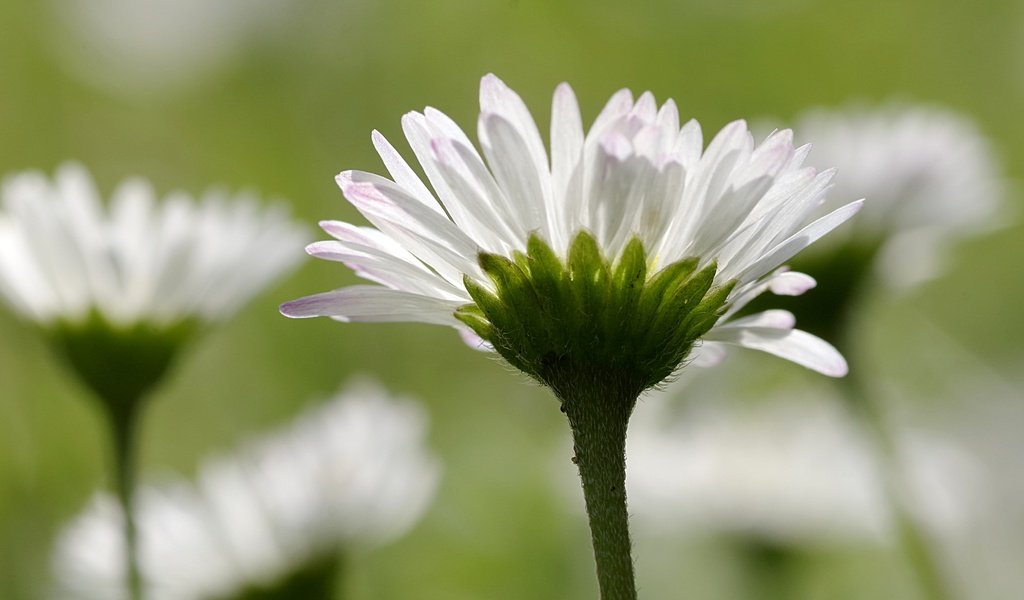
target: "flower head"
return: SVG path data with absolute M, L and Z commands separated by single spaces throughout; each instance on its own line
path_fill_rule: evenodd
M 797 118 L 796 129 L 801 137 L 814 142 L 815 163 L 837 167 L 834 198 L 849 194 L 868 197 L 871 205 L 842 236 L 837 237 L 820 249 L 835 248 L 835 244 L 868 246 L 880 252 L 877 265 L 885 282 L 897 285 L 915 284 L 936 275 L 941 267 L 943 249 L 953 241 L 993 228 L 1004 213 L 1004 182 L 988 140 L 967 117 L 945 109 L 923 106 L 889 104 L 876 107 L 854 107 L 843 110 L 814 109 Z
M 234 455 L 210 459 L 200 467 L 197 485 L 181 482 L 142 487 L 136 503 L 143 577 L 152 600 L 193 600 L 262 597 L 256 591 L 267 592 L 320 577 L 329 585 L 338 552 L 375 546 L 399 536 L 414 524 L 432 499 L 439 473 L 438 463 L 425 446 L 425 416 L 418 406 L 409 401 L 394 399 L 376 385 L 364 383 L 349 387 L 328 404 L 304 414 L 290 428 L 247 445 Z M 68 527 L 60 539 L 54 561 L 61 597 L 113 600 L 124 598 L 123 539 L 120 533 L 122 514 L 114 499 L 102 494 Z
M 628 481 L 631 511 L 642 527 L 656 533 L 685 531 L 744 536 L 767 542 L 802 545 L 892 539 L 894 528 L 883 477 L 883 467 L 862 430 L 837 405 L 814 395 L 729 406 L 727 402 L 687 413 L 685 419 L 665 414 L 664 404 L 649 403 L 632 422 L 629 435 L 631 477 Z M 911 431 L 900 438 L 898 459 L 908 472 L 907 502 L 933 533 L 951 534 L 966 531 L 978 490 L 978 466 L 961 448 L 935 436 Z
M 164 373 L 179 346 L 202 323 L 223 319 L 294 264 L 292 249 L 305 240 L 304 230 L 288 220 L 283 208 L 262 209 L 245 193 L 231 198 L 219 190 L 207 193 L 200 204 L 181 193 L 171 193 L 159 204 L 151 186 L 143 179 L 128 179 L 115 190 L 109 208 L 103 207 L 91 178 L 81 165 L 63 165 L 52 180 L 34 171 L 10 176 L 3 183 L 0 211 L 0 295 L 19 315 L 42 326 L 84 381 L 108 403 L 129 406 Z
M 43 325 L 86 323 L 94 315 L 114 326 L 127 328 L 143 322 L 162 329 L 186 321 L 210 321 L 222 319 L 292 265 L 291 250 L 304 239 L 303 230 L 290 222 L 281 206 L 265 211 L 246 193 L 232 198 L 220 191 L 210 191 L 198 205 L 182 192 L 171 193 L 160 204 L 149 182 L 136 178 L 124 181 L 113 193 L 109 208 L 103 207 L 91 178 L 81 165 L 63 165 L 52 180 L 35 171 L 13 175 L 4 180 L 0 218 L 0 293 L 18 313 Z
M 392 179 L 358 171 L 345 171 L 337 177 L 343 193 L 375 227 L 328 221 L 320 224 L 335 240 L 313 244 L 306 250 L 316 257 L 343 262 L 377 285 L 349 287 L 284 304 L 281 312 L 292 317 L 330 316 L 343 321 L 418 321 L 471 330 L 520 369 L 549 385 L 568 370 L 583 378 L 603 371 L 641 391 L 673 372 L 699 344 L 705 360 L 718 355 L 718 344 L 732 344 L 765 350 L 835 377 L 847 371 L 842 357 L 827 343 L 794 329 L 794 316 L 779 310 L 732 320 L 732 316 L 759 293 L 799 294 L 814 286 L 812 278 L 780 268 L 785 261 L 854 214 L 861 203 L 848 204 L 807 225 L 808 218 L 822 203 L 833 173 L 802 166 L 809 147 L 795 148 L 789 131 L 776 132 L 757 146 L 743 121 L 731 122 L 705 148 L 700 125 L 692 120 L 681 126 L 675 104 L 670 100 L 659 108 L 650 92 L 635 99 L 627 89 L 615 94 L 585 134 L 575 95 L 566 83 L 558 87 L 553 99 L 550 157 L 525 103 L 498 78 L 488 74 L 481 83 L 478 134 L 483 157 L 455 122 L 433 108 L 407 114 L 402 121 L 404 132 L 433 190 L 429 189 L 379 132 L 371 137 Z

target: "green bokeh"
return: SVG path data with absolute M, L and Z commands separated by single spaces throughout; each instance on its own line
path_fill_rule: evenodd
M 440 0 L 430 2 L 301 0 L 290 3 L 268 31 L 249 40 L 238 56 L 187 89 L 123 93 L 88 84 L 60 60 L 67 29 L 56 16 L 62 1 L 0 3 L 0 174 L 28 168 L 52 171 L 62 160 L 78 159 L 91 169 L 105 193 L 125 174 L 148 175 L 159 190 L 199 191 L 215 183 L 291 200 L 296 217 L 312 225 L 322 218 L 360 220 L 334 185 L 333 175 L 346 168 L 381 170 L 368 136 L 375 127 L 401 148 L 400 115 L 430 104 L 474 132 L 479 76 L 494 71 L 522 95 L 545 131 L 552 89 L 563 79 L 574 85 L 587 121 L 617 88 L 652 89 L 659 99 L 672 97 L 709 132 L 737 117 L 792 116 L 806 106 L 898 97 L 950 106 L 969 113 L 994 140 L 1010 178 L 1021 178 L 1024 143 L 1024 4 L 1007 1 L 914 0 L 857 2 L 700 0 L 643 3 Z M 275 311 L 280 302 L 355 281 L 343 267 L 307 259 L 296 274 L 255 299 L 233 320 L 205 336 L 182 361 L 145 416 L 142 463 L 148 472 L 191 472 L 201 458 L 288 419 L 309 403 L 325 398 L 352 374 L 373 374 L 393 389 L 420 397 L 432 413 L 432 442 L 446 465 L 438 499 L 416 530 L 395 544 L 352 559 L 348 598 L 448 600 L 558 600 L 596 596 L 588 538 L 582 515 L 570 513 L 552 484 L 558 452 L 568 461 L 568 430 L 553 398 L 493 358 L 467 349 L 450 329 L 416 325 L 343 325 L 324 320 L 288 321 Z M 43 598 L 53 535 L 106 481 L 102 421 L 83 389 L 63 373 L 33 329 L 0 311 L 0 598 Z M 1023 278 L 1024 230 L 1015 225 L 959 247 L 946 276 L 898 299 L 877 293 L 863 315 L 863 352 L 876 368 L 904 388 L 934 395 L 947 389 L 948 370 L 919 350 L 933 322 L 980 364 L 1009 379 L 1024 362 Z M 657 597 L 730 598 L 742 592 L 739 567 L 720 542 L 657 542 L 638 546 L 641 585 Z M 803 579 L 807 598 L 914 597 L 904 569 L 892 548 L 858 548 L 815 555 Z M 909 403 L 919 422 L 943 422 L 935 407 Z M 771 377 L 802 377 L 797 367 L 771 362 Z M 950 415 L 985 398 L 962 397 L 941 407 Z M 1024 535 L 1024 519 L 1006 525 Z

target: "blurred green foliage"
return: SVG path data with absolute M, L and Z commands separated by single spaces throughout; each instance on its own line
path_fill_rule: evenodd
M 66 35 L 61 0 L 0 3 L 0 174 L 28 168 L 52 169 L 67 158 L 81 160 L 92 170 L 106 194 L 123 175 L 150 176 L 159 190 L 200 191 L 210 184 L 252 188 L 291 200 L 296 217 L 312 225 L 323 218 L 360 220 L 334 185 L 333 175 L 344 168 L 380 169 L 368 136 L 376 127 L 402 148 L 399 117 L 428 104 L 445 111 L 472 133 L 475 128 L 478 77 L 493 70 L 524 97 L 544 130 L 554 86 L 565 79 L 574 86 L 589 121 L 611 93 L 623 86 L 677 99 L 684 115 L 700 118 L 707 134 L 735 117 L 792 116 L 807 106 L 896 97 L 942 104 L 970 113 L 994 140 L 1010 176 L 1020 178 L 1024 144 L 1024 4 L 1005 0 L 968 3 L 946 0 L 840 2 L 727 0 L 623 2 L 436 0 L 432 2 L 295 0 L 234 58 L 192 86 L 127 93 L 88 84 L 68 70 L 55 48 Z M 325 320 L 287 321 L 275 311 L 279 302 L 355 281 L 343 267 L 308 259 L 294 276 L 256 299 L 238 317 L 195 342 L 145 416 L 142 463 L 147 472 L 191 472 L 203 455 L 229 449 L 249 435 L 280 423 L 357 373 L 371 373 L 395 390 L 419 396 L 432 412 L 432 440 L 447 465 L 440 495 L 422 523 L 406 539 L 351 560 L 345 585 L 350 598 L 449 600 L 554 600 L 595 597 L 588 534 L 582 516 L 567 513 L 553 483 L 552 464 L 560 452 L 568 462 L 568 431 L 552 397 L 494 359 L 466 348 L 450 329 L 415 325 L 342 325 Z M 106 480 L 104 424 L 84 388 L 68 378 L 33 329 L 0 311 L 0 597 L 43 598 L 48 585 L 50 545 L 56 532 Z M 879 373 L 930 395 L 949 388 L 915 328 L 930 320 L 999 374 L 1012 375 L 1021 364 L 1024 234 L 1015 226 L 962 246 L 947 276 L 897 300 L 877 293 L 863 314 L 862 352 Z M 730 598 L 742 594 L 742 566 L 719 541 L 638 541 L 639 584 L 649 597 Z M 913 597 L 913 588 L 893 548 L 865 547 L 823 553 L 805 561 L 800 586 L 806 598 Z M 804 377 L 798 368 L 766 357 L 767 379 Z M 937 408 L 914 404 L 926 422 Z M 722 377 L 712 372 L 696 372 L 686 378 Z

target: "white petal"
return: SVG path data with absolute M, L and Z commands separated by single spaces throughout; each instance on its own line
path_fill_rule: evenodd
M 340 320 L 362 322 L 419 322 L 460 327 L 461 323 L 452 316 L 456 309 L 465 302 L 449 301 L 390 289 L 378 286 L 352 286 L 306 297 L 280 305 L 280 311 L 283 315 L 294 318 L 305 318 L 321 316 L 329 316 Z
M 831 377 L 841 377 L 847 375 L 848 367 L 842 355 L 831 345 L 817 337 L 798 329 L 781 329 L 757 327 L 737 328 L 717 327 L 704 336 L 704 340 L 727 343 L 770 353 Z
M 696 165 L 700 158 L 703 150 L 703 138 L 700 124 L 694 119 L 690 119 L 682 128 L 679 133 L 673 152 L 687 169 Z
M 796 323 L 796 318 L 791 312 L 779 309 L 772 309 L 726 322 L 718 326 L 718 328 L 726 329 L 733 328 L 764 328 L 786 330 L 793 329 Z
M 693 348 L 688 358 L 689 363 L 695 366 L 706 368 L 717 366 L 723 361 L 726 355 L 726 348 L 721 344 L 710 341 L 704 340 Z
M 429 296 L 466 302 L 470 301 L 469 296 L 462 290 L 453 286 L 441 277 L 419 265 L 401 260 L 370 247 L 353 244 L 347 245 L 338 241 L 320 241 L 306 247 L 307 254 L 321 259 L 342 262 L 360 276 L 393 289 Z
M 769 290 L 774 294 L 784 296 L 798 296 L 815 287 L 817 283 L 815 279 L 809 275 L 803 273 L 792 271 L 784 271 L 776 275 L 767 281 L 769 285 Z
M 622 89 L 615 93 L 606 104 L 595 120 L 588 133 L 588 138 L 600 134 L 610 123 L 627 114 L 633 107 L 632 93 L 627 89 Z
M 842 207 L 815 221 L 778 245 L 742 272 L 737 278 L 742 282 L 755 280 L 771 270 L 777 267 L 820 238 L 856 214 L 863 207 L 863 200 L 858 200 Z
M 522 229 L 528 232 L 537 232 L 546 239 L 550 240 L 547 209 L 550 185 L 546 154 L 534 155 L 535 151 L 516 125 L 501 115 L 482 113 L 479 122 L 479 135 L 490 169 L 513 209 L 512 218 L 517 221 Z M 520 245 L 525 246 L 524 239 Z
M 782 267 L 771 275 L 761 280 L 751 282 L 735 290 L 730 300 L 731 304 L 729 309 L 722 317 L 723 321 L 738 312 L 754 299 L 766 291 L 770 291 L 776 295 L 797 296 L 816 286 L 816 281 L 806 274 L 789 271 L 787 267 Z
M 476 258 L 478 251 L 475 242 L 446 217 L 428 209 L 395 184 L 383 178 L 367 173 L 350 171 L 338 175 L 337 180 L 345 195 L 371 222 L 387 234 L 400 238 L 410 245 L 410 251 L 423 261 L 435 269 L 453 285 L 460 285 L 463 274 L 479 274 Z
M 471 330 L 464 328 L 459 328 L 458 331 L 460 336 L 465 344 L 471 348 L 483 352 L 495 352 L 493 345 L 479 337 L 476 333 Z
M 375 130 L 370 134 L 373 144 L 388 171 L 396 183 L 406 189 L 410 194 L 419 199 L 426 205 L 441 213 L 441 208 L 437 201 L 413 170 L 382 134 Z
M 577 100 L 570 86 L 564 82 L 555 89 L 552 105 L 551 130 L 551 174 L 552 202 L 548 203 L 553 248 L 560 249 L 566 247 L 572 234 L 573 223 L 568 221 L 568 214 L 578 214 L 578 204 L 580 200 L 582 175 L 582 153 L 584 138 L 582 121 Z M 571 212 L 566 208 L 571 205 L 577 208 Z
M 437 162 L 434 166 L 452 192 L 453 198 L 446 206 L 455 222 L 483 247 L 492 252 L 507 253 L 521 245 L 521 241 L 526 235 L 526 230 L 522 228 L 515 209 L 477 153 L 475 149 L 451 138 L 435 138 L 432 142 L 433 159 Z
M 460 217 L 460 198 L 450 187 L 438 169 L 434 155 L 433 142 L 435 138 L 425 116 L 416 112 L 409 112 L 402 117 L 401 124 L 410 146 L 435 190 L 440 201 L 456 217 Z

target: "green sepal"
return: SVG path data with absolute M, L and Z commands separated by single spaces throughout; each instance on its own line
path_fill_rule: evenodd
M 142 322 L 127 326 L 114 324 L 94 310 L 83 322 L 59 322 L 47 331 L 51 344 L 81 381 L 92 391 L 110 415 L 119 421 L 133 414 L 144 397 L 158 385 L 173 364 L 181 348 L 191 340 L 199 328 L 199 324 L 192 320 L 165 325 Z
M 454 316 L 495 347 L 496 351 L 513 365 L 553 388 L 561 398 L 569 385 L 593 385 L 597 380 L 637 394 L 667 378 L 682 364 L 700 335 L 711 328 L 724 311 L 733 282 L 715 287 L 716 265 L 713 261 L 698 270 L 701 260 L 695 256 L 683 259 L 649 275 L 647 255 L 639 238 L 631 239 L 614 264 L 602 253 L 593 236 L 584 230 L 573 239 L 563 262 L 540 236 L 530 235 L 525 253 L 516 250 L 511 258 L 482 252 L 478 262 L 494 288 L 493 292 L 467 276 L 464 283 L 473 303 L 459 307 Z
M 697 306 L 713 284 L 717 269 L 717 264 L 713 262 L 682 280 L 673 282 L 662 297 L 661 302 L 655 311 L 654 318 L 649 328 L 645 332 L 648 339 L 659 337 L 666 329 L 683 324 L 687 318 Z

